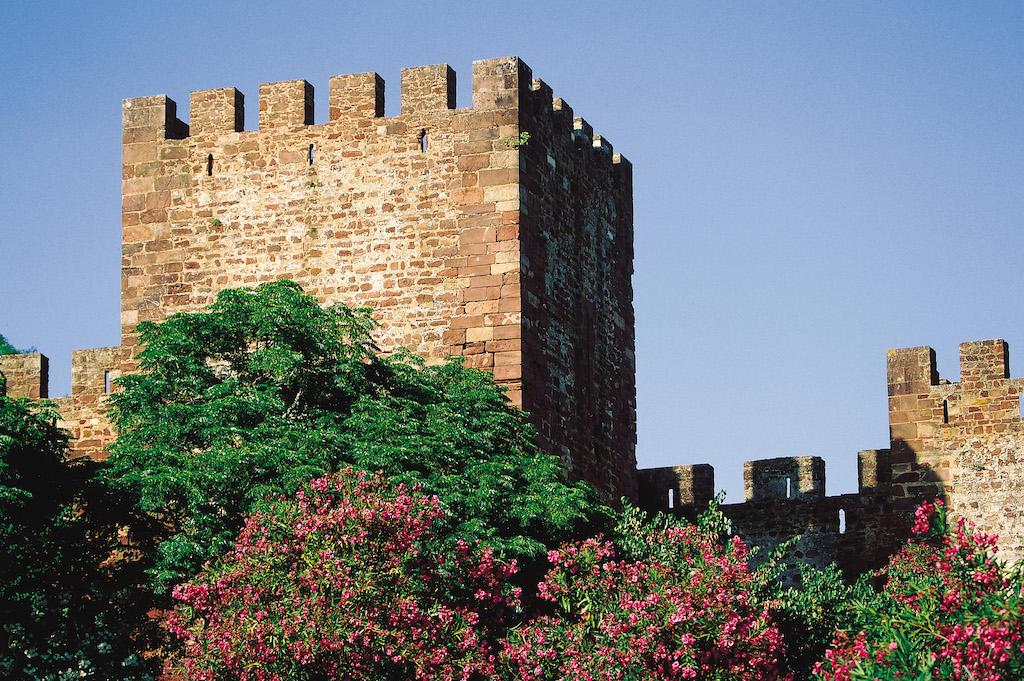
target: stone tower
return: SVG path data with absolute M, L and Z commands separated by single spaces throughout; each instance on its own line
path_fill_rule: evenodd
M 313 124 L 313 87 L 303 80 L 261 85 L 258 130 L 243 130 L 244 95 L 234 88 L 192 92 L 188 124 L 177 118 L 175 102 L 164 95 L 126 100 L 123 109 L 123 231 L 121 347 L 76 352 L 72 396 L 60 402 L 80 454 L 99 456 L 113 435 L 101 412 L 112 378 L 133 368 L 136 323 L 206 306 L 221 289 L 291 278 L 323 302 L 372 307 L 381 327 L 377 340 L 385 351 L 402 345 L 431 362 L 462 355 L 467 365 L 490 370 L 513 402 L 530 412 L 544 449 L 559 456 L 571 478 L 588 481 L 606 501 L 636 497 L 634 326 L 631 279 L 633 255 L 631 167 L 518 59 L 506 58 L 473 63 L 473 105 L 456 109 L 454 71 L 445 64 L 402 70 L 400 115 L 384 118 L 384 82 L 376 73 L 336 76 L 329 83 L 329 121 Z

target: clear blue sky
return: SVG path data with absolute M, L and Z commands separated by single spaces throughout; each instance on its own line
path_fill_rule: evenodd
M 71 350 L 119 343 L 120 100 L 167 93 L 185 117 L 191 90 L 236 86 L 248 96 L 247 128 L 254 128 L 258 83 L 305 78 L 317 88 L 317 122 L 324 122 L 328 77 L 375 70 L 387 80 L 388 116 L 396 112 L 400 68 L 446 62 L 459 73 L 459 106 L 468 106 L 472 60 L 517 55 L 634 164 L 639 465 L 710 462 L 732 501 L 741 499 L 743 460 L 794 455 L 823 455 L 828 465 L 829 494 L 855 490 L 855 451 L 887 446 L 885 355 L 887 348 L 932 345 L 943 377 L 956 380 L 958 342 L 1000 337 L 1010 341 L 1012 375 L 1024 375 L 1024 316 L 1021 311 L 1024 244 L 1024 2 L 678 2 L 516 3 L 175 2 L 8 3 L 0 28 L 0 119 L 4 142 L 0 162 L 0 331 L 17 347 L 35 346 L 51 358 L 51 395 L 69 391 Z

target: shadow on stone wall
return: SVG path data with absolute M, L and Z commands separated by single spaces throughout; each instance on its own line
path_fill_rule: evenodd
M 750 547 L 759 547 L 762 556 L 793 537 L 800 537 L 787 558 L 794 565 L 783 574 L 785 583 L 799 582 L 798 562 L 821 568 L 835 562 L 848 580 L 883 566 L 910 534 L 914 511 L 923 499 L 946 499 L 946 489 L 938 474 L 925 464 L 914 462 L 894 479 L 890 450 L 867 450 L 858 454 L 858 493 L 825 496 L 825 462 L 819 457 L 787 457 L 747 462 L 744 467 L 745 502 L 720 506 L 731 523 L 731 533 L 740 536 Z M 714 470 L 709 464 L 639 470 L 640 506 L 649 512 L 660 511 L 693 520 L 714 497 Z

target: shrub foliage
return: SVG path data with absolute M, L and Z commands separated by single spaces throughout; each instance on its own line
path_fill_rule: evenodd
M 349 467 L 382 472 L 397 484 L 420 485 L 426 494 L 437 496 L 445 514 L 433 527 L 434 550 L 444 551 L 481 540 L 510 558 L 539 559 L 564 536 L 583 536 L 611 518 L 585 485 L 565 482 L 557 459 L 538 450 L 525 415 L 510 405 L 488 374 L 464 368 L 457 361 L 429 367 L 405 352 L 383 357 L 369 336 L 374 325 L 368 311 L 337 305 L 324 308 L 292 282 L 278 281 L 250 289 L 225 290 L 204 312 L 174 315 L 160 323 L 140 323 L 140 372 L 120 379 L 121 392 L 113 396 L 113 418 L 120 434 L 112 450 L 109 478 L 116 487 L 136 495 L 141 509 L 166 525 L 154 572 L 158 587 L 166 588 L 196 573 L 205 562 L 228 550 L 244 519 L 269 499 L 296 493 L 306 481 Z

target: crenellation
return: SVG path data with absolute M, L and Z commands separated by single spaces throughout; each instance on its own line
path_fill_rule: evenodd
M 203 308 L 223 289 L 288 277 L 324 302 L 373 307 L 380 326 L 375 339 L 385 352 L 404 346 L 433 364 L 457 355 L 469 366 L 488 369 L 513 403 L 532 412 L 543 449 L 561 456 L 570 477 L 589 481 L 607 501 L 636 497 L 632 271 L 632 196 L 627 163 L 599 164 L 577 150 L 568 106 L 556 112 L 551 90 L 517 57 L 473 62 L 473 106 L 456 110 L 456 72 L 444 64 L 402 70 L 400 116 L 384 117 L 384 81 L 375 72 L 331 77 L 328 122 L 313 124 L 313 87 L 301 80 L 260 85 L 258 130 L 243 131 L 244 97 L 233 88 L 192 92 L 192 134 L 175 120 L 175 102 L 163 96 L 126 101 L 122 186 L 122 340 L 118 355 L 105 363 L 94 357 L 63 409 L 80 439 L 75 451 L 99 458 L 112 433 L 95 411 L 112 374 L 132 371 L 138 346 L 135 324 Z M 572 313 L 585 309 L 585 321 Z
M 124 100 L 122 112 L 123 124 L 123 155 L 127 157 L 135 150 L 133 145 L 160 140 L 181 139 L 188 136 L 189 130 L 187 124 L 178 119 L 176 112 L 176 103 L 165 95 Z
M 332 76 L 329 81 L 329 121 L 382 118 L 384 114 L 385 100 L 385 80 L 375 72 L 358 74 Z
M 48 382 L 49 362 L 48 358 L 40 353 L 34 352 L 20 354 L 0 355 L 0 376 L 3 380 L 2 385 L 6 385 L 6 393 L 9 397 L 18 398 L 43 399 L 48 398 Z
M 885 495 L 889 493 L 892 481 L 892 468 L 890 456 L 890 450 L 864 450 L 858 453 L 858 493 L 862 495 L 877 494 Z
M 757 501 L 769 499 L 784 499 L 800 501 L 809 501 L 825 498 L 825 468 L 823 459 L 819 457 L 783 457 L 772 459 L 746 462 L 744 466 L 744 480 L 745 500 L 750 501 Z
M 1009 356 L 1008 345 L 1003 339 L 962 343 L 959 348 L 960 360 L 960 384 L 973 386 L 981 382 L 988 380 L 1009 378 Z
M 532 73 L 529 67 L 517 57 L 474 61 L 472 66 L 473 72 L 473 95 L 472 108 L 478 110 L 509 109 L 518 109 L 525 96 L 529 92 L 532 81 Z
M 401 114 L 406 117 L 413 114 L 428 115 L 433 112 L 456 109 L 456 73 L 446 63 L 438 65 L 401 69 Z
M 888 351 L 887 360 L 891 448 L 858 452 L 858 493 L 833 497 L 824 496 L 824 464 L 815 456 L 747 462 L 744 469 L 745 503 L 722 506 L 737 533 L 750 544 L 769 549 L 794 536 L 801 536 L 792 556 L 821 566 L 835 560 L 849 577 L 880 567 L 910 534 L 915 511 L 924 499 L 939 499 L 945 503 L 952 524 L 961 518 L 975 523 L 980 531 L 999 536 L 999 558 L 1015 562 L 1024 557 L 1024 526 L 1020 522 L 1024 497 L 1024 431 L 1020 402 L 1024 379 L 1009 378 L 1008 346 L 1002 339 L 964 343 L 960 345 L 961 381 L 953 382 L 938 377 L 935 352 L 927 346 Z M 642 505 L 666 510 L 663 501 L 672 469 L 638 470 Z M 692 516 L 696 511 L 685 507 L 672 512 Z
M 587 147 L 593 147 L 594 133 L 592 126 L 582 117 L 573 117 L 573 130 L 575 135 L 579 138 L 578 143 L 583 143 Z
M 313 124 L 314 97 L 314 87 L 305 80 L 296 80 L 259 85 L 259 126 L 261 131 L 277 128 L 290 128 L 300 126 L 308 126 Z
M 649 512 L 673 512 L 677 509 L 686 509 L 695 512 L 702 510 L 714 497 L 714 468 L 707 464 L 694 465 L 654 468 L 640 470 L 638 476 L 638 498 L 642 501 L 643 509 Z
M 225 88 L 192 92 L 190 96 L 190 136 L 217 135 L 232 132 L 240 132 L 244 130 L 244 95 L 235 88 Z

